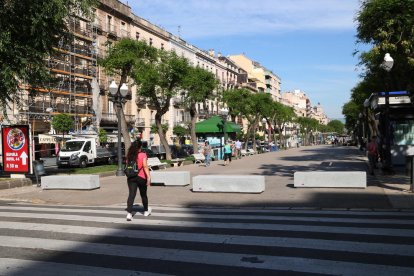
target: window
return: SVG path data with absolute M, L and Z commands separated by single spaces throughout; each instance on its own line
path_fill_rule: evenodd
M 89 152 L 91 149 L 91 142 L 89 141 L 88 140 L 85 144 L 83 151 L 85 152 Z
M 153 39 L 151 37 L 149 40 L 149 45 L 152 46 L 153 44 Z
M 136 32 L 136 40 L 139 40 L 140 36 L 140 33 L 138 32 Z
M 164 50 L 164 43 L 161 43 L 161 50 Z

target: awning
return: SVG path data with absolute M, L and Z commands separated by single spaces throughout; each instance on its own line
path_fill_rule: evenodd
M 198 133 L 223 133 L 223 120 L 218 116 L 214 116 L 209 119 L 196 123 L 195 129 L 197 134 Z M 240 132 L 242 128 L 238 125 L 232 122 L 227 121 L 225 125 L 225 129 L 226 133 L 231 133 Z

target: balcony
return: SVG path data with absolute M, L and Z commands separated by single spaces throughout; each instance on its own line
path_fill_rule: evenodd
M 112 24 L 108 24 L 106 30 L 108 34 L 109 35 L 113 36 L 115 38 L 117 37 L 118 33 L 116 26 Z
M 168 124 L 168 120 L 162 119 L 161 122 L 161 124 Z M 151 119 L 151 125 L 152 125 L 156 124 L 155 119 Z
M 135 101 L 137 105 L 145 105 L 148 101 L 149 100 L 145 97 L 141 96 L 137 96 Z
M 121 29 L 120 32 L 120 37 L 123 38 L 130 38 L 130 32 L 126 30 Z
M 145 127 L 145 118 L 136 118 L 135 125 L 137 127 Z
M 103 28 L 102 21 L 101 19 L 96 17 L 94 20 L 93 25 L 94 28 L 98 30 L 101 30 L 102 32 Z
M 117 119 L 116 113 L 102 113 L 101 121 L 102 119 L 102 121 L 111 122 L 115 122 L 119 121 Z

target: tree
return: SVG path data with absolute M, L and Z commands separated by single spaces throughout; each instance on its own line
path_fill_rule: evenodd
M 282 104 L 278 102 L 273 102 L 270 117 L 270 121 L 273 122 L 273 128 L 278 130 L 279 134 L 279 139 L 280 145 L 286 145 L 286 137 L 282 136 L 282 133 L 287 123 L 294 121 L 296 115 L 292 107 L 287 106 Z M 284 140 L 282 144 L 282 141 L 282 137 L 284 137 Z
M 109 140 L 108 139 L 107 133 L 105 129 L 99 128 L 99 134 L 98 132 L 99 142 L 101 143 L 105 143 Z
M 187 128 L 183 127 L 184 126 L 176 125 L 178 126 L 174 126 L 173 130 L 173 134 L 177 136 L 179 138 L 186 136 L 188 133 L 189 132 Z
M 198 152 L 198 146 L 195 129 L 195 125 L 197 121 L 198 117 L 197 109 L 196 107 L 197 103 L 206 103 L 206 101 L 214 96 L 213 92 L 218 86 L 218 81 L 212 73 L 201 68 L 197 67 L 190 67 L 184 79 L 183 85 L 183 89 L 186 91 L 185 96 L 185 105 L 189 111 L 191 119 L 190 131 L 194 149 L 194 152 Z
M 18 96 L 17 92 L 21 81 L 25 81 L 31 88 L 39 87 L 43 87 L 43 83 L 49 80 L 50 76 L 45 59 L 54 54 L 54 47 L 58 47 L 59 43 L 62 39 L 70 39 L 70 33 L 68 32 L 66 23 L 69 16 L 81 13 L 88 16 L 92 10 L 89 8 L 97 2 L 94 0 L 70 0 L 66 1 L 58 0 L 43 0 L 39 1 L 23 0 L 16 1 L 4 0 L 0 0 L 0 24 L 1 28 L 0 37 L 0 105 L 5 115 L 8 103 L 12 101 L 19 102 Z
M 245 89 L 230 89 L 223 92 L 223 100 L 227 105 L 229 109 L 229 114 L 233 117 L 239 116 L 247 119 L 250 118 L 250 111 L 248 106 L 251 101 L 252 93 Z M 247 143 L 251 135 L 251 130 L 252 126 L 250 120 L 249 122 L 248 129 L 243 138 L 245 142 L 246 140 L 245 147 L 247 147 Z
M 255 134 L 258 128 L 260 120 L 263 118 L 266 109 L 271 108 L 268 106 L 272 101 L 270 94 L 260 93 L 253 94 L 248 91 L 244 89 L 235 89 L 237 90 L 226 91 L 224 94 L 224 98 L 226 102 L 229 107 L 229 111 L 233 114 L 240 114 L 246 118 L 249 123 L 245 138 L 246 143 L 245 144 L 246 148 L 250 138 L 255 139 Z M 253 148 L 256 152 L 256 144 L 253 140 Z
M 129 39 L 122 39 L 109 49 L 108 55 L 104 58 L 99 60 L 98 63 L 111 75 L 115 75 L 119 76 L 118 91 L 122 83 L 128 83 L 129 78 L 138 74 L 144 63 L 152 61 L 156 59 L 156 49 L 148 45 L 143 41 L 140 41 Z M 123 108 L 121 108 L 121 114 L 120 121 L 123 139 L 125 146 L 126 153 L 131 145 L 131 141 Z M 115 112 L 117 112 L 118 106 L 114 104 Z
M 343 134 L 344 132 L 344 125 L 341 121 L 337 120 L 332 120 L 327 124 L 328 128 L 329 126 L 333 131 L 334 132 L 338 134 Z
M 413 90 L 414 84 L 414 80 L 412 76 L 414 75 L 414 27 L 414 0 L 363 0 L 361 4 L 361 9 L 356 18 L 357 24 L 357 43 L 372 45 L 371 49 L 360 54 L 361 64 L 365 66 L 367 74 L 372 74 L 377 76 L 381 79 L 385 79 L 386 72 L 380 67 L 385 53 L 389 52 L 395 61 L 389 86 L 390 91 L 401 90 Z
M 59 133 L 62 133 L 62 141 L 64 138 L 65 133 L 68 133 L 74 126 L 74 121 L 72 117 L 68 114 L 63 113 L 55 116 L 53 118 L 51 122 L 52 127 Z
M 166 157 L 169 161 L 171 158 L 171 151 L 165 134 L 162 127 L 162 116 L 167 113 L 170 107 L 171 99 L 179 93 L 182 88 L 184 79 L 189 69 L 189 64 L 186 58 L 177 56 L 176 52 L 168 52 L 161 50 L 157 50 L 158 58 L 150 62 L 143 64 L 140 69 L 136 71 L 134 78 L 137 84 L 137 89 L 139 94 L 149 99 L 149 105 L 152 105 L 156 109 L 155 120 L 157 130 L 160 140 L 166 151 Z

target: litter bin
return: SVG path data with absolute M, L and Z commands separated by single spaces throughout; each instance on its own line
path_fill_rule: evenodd
M 34 173 L 35 173 L 37 186 L 40 187 L 39 178 L 39 176 L 45 175 L 46 174 L 44 166 L 43 160 L 35 160 L 33 161 Z

